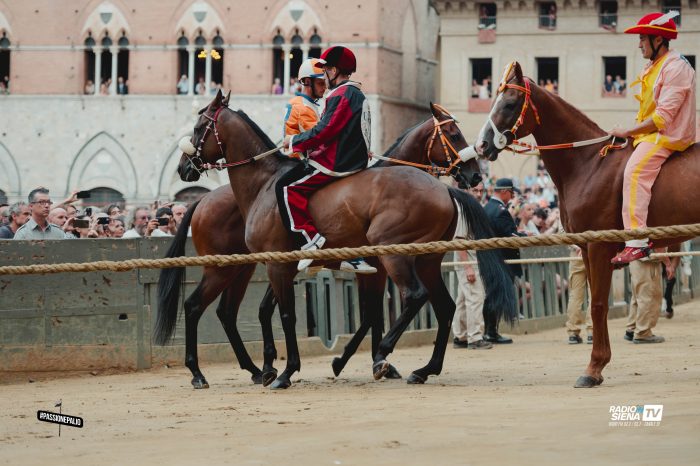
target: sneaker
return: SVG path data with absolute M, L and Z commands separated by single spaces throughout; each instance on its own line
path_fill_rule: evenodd
M 482 339 L 469 344 L 467 345 L 468 349 L 473 349 L 477 350 L 484 349 L 491 349 L 493 348 L 493 344 Z
M 593 335 L 588 335 L 587 338 L 587 344 L 593 344 Z
M 358 258 L 346 261 L 342 261 L 340 265 L 340 270 L 344 271 L 351 272 L 358 274 L 372 274 L 377 272 L 376 268 L 368 264 L 363 258 Z
M 459 340 L 458 338 L 454 338 L 453 343 L 453 347 L 456 348 L 463 348 L 465 349 L 469 347 L 468 342 L 466 341 Z
M 568 339 L 568 344 L 578 344 L 582 343 L 582 339 L 579 335 L 575 334 L 576 335 L 570 335 Z
M 634 331 L 625 331 L 624 339 L 627 341 L 633 341 L 634 339 Z
M 323 247 L 326 241 L 325 237 L 324 237 L 319 234 L 317 234 L 312 240 L 301 248 L 302 251 L 310 251 L 317 250 Z M 314 259 L 303 259 L 299 261 L 297 268 L 299 272 L 306 270 L 310 266 Z
M 661 343 L 665 341 L 665 338 L 661 336 L 656 335 L 652 335 L 652 336 L 645 338 L 634 338 L 633 343 L 638 344 L 657 343 Z
M 650 243 L 646 246 L 637 247 L 627 246 L 611 260 L 611 264 L 616 268 L 621 268 L 636 260 L 642 259 L 647 257 L 651 254 L 652 244 Z

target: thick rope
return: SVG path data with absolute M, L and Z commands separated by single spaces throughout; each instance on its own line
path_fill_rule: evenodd
M 510 259 L 503 261 L 507 264 L 537 264 L 558 263 L 582 261 L 583 257 L 569 256 L 563 256 L 561 257 L 538 258 L 528 259 Z M 679 252 L 653 253 L 648 257 L 653 260 L 666 257 L 670 258 L 674 257 L 695 256 L 700 256 L 700 251 L 690 251 L 688 252 Z M 455 262 L 444 262 L 440 265 L 444 268 L 468 265 L 477 265 L 478 261 L 457 261 Z
M 608 230 L 523 237 L 492 238 L 479 240 L 459 240 L 376 246 L 368 246 L 308 251 L 274 252 L 262 252 L 243 255 L 223 255 L 153 259 L 134 259 L 122 261 L 101 261 L 85 263 L 38 264 L 25 266 L 0 266 L 0 275 L 20 275 L 50 273 L 107 271 L 122 272 L 140 268 L 151 268 L 156 269 L 189 266 L 227 266 L 252 263 L 281 262 L 294 262 L 303 259 L 334 261 L 360 257 L 391 255 L 407 255 L 440 254 L 456 250 L 476 250 L 502 248 L 515 248 L 540 246 L 569 245 L 600 242 L 610 242 L 617 243 L 635 239 L 650 239 L 683 237 L 690 238 L 700 235 L 700 224 L 692 224 L 628 230 Z

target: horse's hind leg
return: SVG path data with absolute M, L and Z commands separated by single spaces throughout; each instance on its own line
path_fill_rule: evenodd
M 428 289 L 430 301 L 433 307 L 438 324 L 438 328 L 432 356 L 427 365 L 413 372 L 406 381 L 410 384 L 421 384 L 425 382 L 429 375 L 439 375 L 442 369 L 448 341 L 451 323 L 455 310 L 455 305 L 443 280 L 440 271 L 440 258 L 436 258 L 424 267 L 419 267 L 421 279 Z M 418 260 L 426 260 L 422 258 Z
M 217 314 L 225 331 L 241 368 L 250 372 L 252 381 L 257 384 L 262 383 L 262 372 L 252 361 L 245 347 L 237 327 L 237 316 L 249 282 L 255 270 L 256 264 L 248 264 L 243 266 L 237 266 L 240 270 L 231 284 L 223 293 L 217 309 Z
M 185 322 L 185 364 L 190 370 L 193 376 L 191 383 L 195 389 L 209 388 L 209 385 L 201 371 L 198 365 L 197 342 L 197 330 L 199 319 L 211 300 L 206 303 L 203 300 L 202 290 L 205 279 L 204 277 L 193 293 L 186 299 L 184 304 Z
M 274 361 L 277 357 L 276 347 L 275 346 L 271 320 L 277 302 L 271 285 L 268 285 L 267 289 L 259 308 L 259 319 L 261 326 L 264 345 L 263 351 L 264 360 L 262 374 L 262 382 L 263 386 L 267 386 L 273 382 L 277 376 L 277 370 L 273 366 Z
M 402 304 L 402 313 L 381 341 L 374 357 L 373 372 L 374 377 L 377 381 L 389 371 L 390 365 L 385 359 L 393 350 L 397 342 L 411 321 L 428 299 L 428 293 L 416 274 L 414 262 L 416 258 L 397 256 L 385 256 L 380 259 L 399 290 Z

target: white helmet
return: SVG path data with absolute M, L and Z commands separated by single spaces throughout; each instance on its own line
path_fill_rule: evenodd
M 316 78 L 316 79 L 324 77 L 323 67 L 324 61 L 320 59 L 316 58 L 309 58 L 301 64 L 298 74 L 298 79 L 300 80 L 304 78 Z

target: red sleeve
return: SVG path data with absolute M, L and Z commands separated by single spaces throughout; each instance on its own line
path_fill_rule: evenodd
M 326 108 L 320 121 L 316 126 L 311 129 L 293 137 L 292 142 L 294 152 L 304 152 L 309 150 L 313 150 L 324 144 L 326 144 L 335 138 L 345 126 L 352 117 L 352 112 L 349 101 L 343 94 L 337 96 L 333 96 L 328 99 L 326 103 Z

